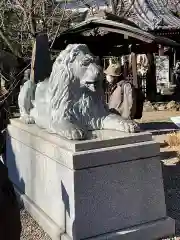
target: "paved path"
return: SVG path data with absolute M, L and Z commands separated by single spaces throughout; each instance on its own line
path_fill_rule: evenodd
M 165 121 L 171 121 L 169 120 L 170 118 L 171 117 L 180 116 L 180 112 L 178 111 L 155 111 L 153 112 L 144 112 L 143 115 L 142 120 L 141 118 L 140 122 L 150 122 L 150 121 L 154 122 Z

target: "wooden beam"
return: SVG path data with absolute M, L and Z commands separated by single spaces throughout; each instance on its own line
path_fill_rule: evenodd
M 158 52 L 158 45 L 154 43 L 147 44 L 145 43 L 141 43 L 143 44 L 138 44 L 137 46 L 137 44 L 132 46 L 131 51 L 136 53 L 137 54 L 143 54 L 151 52 L 153 53 Z
M 134 33 L 132 32 L 127 30 L 114 28 L 108 27 L 102 27 L 103 29 L 109 32 L 113 32 L 128 36 L 129 37 L 131 37 L 137 39 L 146 43 L 152 43 L 153 41 L 154 40 L 145 36 L 140 35 L 142 34 Z

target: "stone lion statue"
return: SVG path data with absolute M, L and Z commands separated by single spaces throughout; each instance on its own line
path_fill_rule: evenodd
M 37 86 L 29 79 L 22 87 L 19 96 L 19 106 L 21 119 L 28 124 L 36 123 L 39 127 L 43 128 L 52 133 L 56 133 L 63 137 L 70 139 L 85 139 L 89 130 L 108 129 L 118 130 L 124 132 L 134 132 L 139 131 L 138 124 L 132 121 L 123 120 L 120 116 L 110 113 L 105 103 L 102 85 L 103 79 L 103 72 L 96 57 L 91 54 L 87 46 L 83 44 L 72 44 L 67 46 L 67 48 L 61 52 L 54 63 L 50 77 L 42 82 L 38 83 Z

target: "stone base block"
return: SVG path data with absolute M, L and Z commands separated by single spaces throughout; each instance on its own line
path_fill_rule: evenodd
M 58 136 L 50 134 L 34 125 L 26 125 L 17 120 L 12 120 L 8 127 L 7 146 L 7 164 L 9 172 L 9 176 L 21 194 L 25 206 L 32 215 L 48 234 L 55 240 L 62 238 L 67 238 L 75 240 L 92 239 L 133 239 L 147 239 L 162 238 L 174 234 L 174 221 L 166 217 L 166 210 L 161 167 L 159 156 L 160 152 L 159 145 L 153 141 L 151 134 L 146 133 L 132 134 L 126 134 L 114 131 L 97 131 L 89 134 L 89 140 L 81 141 L 69 141 Z
M 162 219 L 145 224 L 137 226 L 127 229 L 120 230 L 115 232 L 109 233 L 91 238 L 88 240 L 120 240 L 118 239 L 125 240 L 135 240 L 144 239 L 148 240 L 157 239 L 162 239 L 163 235 L 165 237 L 170 236 L 168 237 L 173 237 L 172 230 L 173 228 L 175 232 L 175 225 L 174 220 L 168 217 Z M 53 240 L 72 240 L 64 231 L 57 226 L 55 222 L 54 222 L 36 205 L 24 194 L 20 193 L 20 192 L 16 187 L 15 189 L 16 193 L 19 198 L 19 200 L 24 203 L 23 204 L 25 208 L 38 223 L 40 223 L 43 228 L 45 232 L 49 233 Z
M 172 229 L 174 229 L 174 220 L 170 218 L 167 217 L 167 218 L 159 220 L 149 223 L 127 229 L 121 230 L 114 232 L 87 239 L 90 240 L 139 240 L 143 239 L 144 240 L 158 240 L 162 239 L 162 236 L 167 237 L 165 236 L 170 236 L 174 237 L 172 234 Z M 60 240 L 72 240 L 66 235 L 62 235 Z

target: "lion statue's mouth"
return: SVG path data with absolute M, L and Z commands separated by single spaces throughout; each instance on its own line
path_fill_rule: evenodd
M 127 132 L 137 132 L 138 126 L 135 122 L 123 120 L 120 116 L 110 113 L 105 103 L 102 85 L 103 78 L 102 69 L 97 63 L 96 58 L 92 56 L 87 46 L 83 44 L 69 44 L 65 50 L 61 52 L 54 63 L 50 77 L 42 82 L 37 84 L 37 86 L 30 80 L 26 81 L 21 90 L 19 96 L 19 104 L 21 119 L 27 123 L 34 123 L 50 132 L 58 134 L 69 139 L 86 139 L 88 130 L 110 129 Z M 32 100 L 34 100 L 32 107 Z

